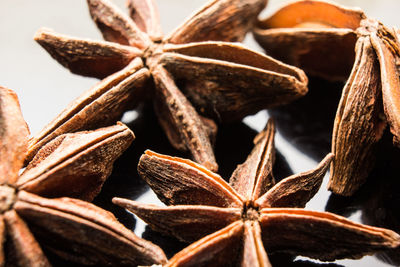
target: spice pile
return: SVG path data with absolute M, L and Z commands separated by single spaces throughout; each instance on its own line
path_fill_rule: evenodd
M 384 229 L 380 220 L 361 224 L 340 216 L 342 212 L 327 208 L 335 213 L 309 210 L 305 207 L 318 191 L 330 166 L 329 190 L 333 192 L 332 199 L 351 202 L 351 198 L 339 198 L 362 195 L 380 163 L 378 152 L 387 149 L 396 156 L 397 148 L 380 139 L 391 134 L 394 146 L 398 146 L 400 133 L 400 102 L 398 64 L 400 55 L 398 31 L 366 16 L 363 11 L 321 1 L 295 1 L 287 4 L 267 18 L 259 18 L 260 12 L 267 8 L 267 0 L 211 0 L 170 33 L 163 34 L 156 5 L 153 0 L 127 0 L 127 13 L 109 0 L 87 0 L 89 13 L 105 40 L 96 40 L 66 35 L 47 28 L 38 29 L 34 38 L 55 60 L 75 74 L 100 79 L 92 87 L 72 102 L 41 131 L 29 138 L 29 130 L 22 116 L 16 94 L 10 89 L 0 86 L 0 200 L 0 260 L 4 265 L 33 266 L 65 265 L 132 266 L 157 264 L 169 266 L 277 266 L 300 263 L 294 256 L 302 256 L 321 261 L 332 261 L 345 258 L 356 259 L 375 253 L 381 253 L 393 264 L 397 264 L 400 247 L 399 222 L 395 220 Z M 257 136 L 241 122 L 244 118 L 265 109 L 295 106 L 308 96 L 314 78 L 345 83 L 334 121 L 330 152 L 312 170 L 287 176 L 278 169 L 284 161 L 275 148 L 276 121 L 272 117 Z M 135 224 L 120 207 L 140 217 L 148 226 L 141 239 L 129 229 Z M 135 200 L 148 186 L 165 205 L 161 206 Z M 255 51 L 240 43 L 250 31 L 266 53 Z M 124 113 L 135 109 L 140 116 L 126 125 L 119 121 Z M 142 180 L 131 181 L 138 173 Z M 377 191 L 383 182 L 375 181 Z M 240 157 L 230 162 L 230 155 Z M 227 171 L 234 171 L 228 180 Z

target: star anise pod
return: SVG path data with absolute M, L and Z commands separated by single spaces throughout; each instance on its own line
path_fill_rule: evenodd
M 167 266 L 224 266 L 231 264 L 246 266 L 270 266 L 267 252 L 287 252 L 323 260 L 332 260 L 345 257 L 356 258 L 375 251 L 400 245 L 400 236 L 389 230 L 354 223 L 340 216 L 325 212 L 310 211 L 302 209 L 318 190 L 333 155 L 329 153 L 315 169 L 288 177 L 275 184 L 272 172 L 274 157 L 274 124 L 270 121 L 265 128 L 254 140 L 255 146 L 245 162 L 237 167 L 228 183 L 218 175 L 191 161 L 159 154 L 148 151 L 141 157 L 138 168 L 140 174 L 152 188 L 160 199 L 169 206 L 163 207 L 148 205 L 125 199 L 114 198 L 113 202 L 129 210 L 144 220 L 155 230 L 178 238 L 183 241 L 190 242 L 201 238 L 171 258 Z
M 176 148 L 189 151 L 195 160 L 213 171 L 218 168 L 212 148 L 212 141 L 216 131 L 216 127 L 214 122 L 199 115 L 192 105 L 208 116 L 210 112 L 222 119 L 236 120 L 267 107 L 286 103 L 307 93 L 307 78 L 301 70 L 284 64 L 271 58 L 247 49 L 240 44 L 228 42 L 241 40 L 253 24 L 256 16 L 266 6 L 266 0 L 212 0 L 169 35 L 162 38 L 157 9 L 152 0 L 127 0 L 131 18 L 127 16 L 108 0 L 88 0 L 90 14 L 106 41 L 85 40 L 62 35 L 46 29 L 39 30 L 35 38 L 53 57 L 72 72 L 77 74 L 105 79 L 78 99 L 30 143 L 30 149 L 32 153 L 40 146 L 61 133 L 102 126 L 119 117 L 128 107 L 143 101 L 149 85 L 155 89 L 150 91 L 159 121 L 170 141 Z M 181 90 L 189 96 L 190 101 L 182 94 Z
M 161 249 L 149 242 L 139 238 L 117 221 L 112 214 L 87 202 L 69 197 L 77 197 L 90 200 L 98 193 L 104 181 L 111 171 L 113 162 L 133 141 L 134 135 L 125 125 L 121 124 L 91 131 L 61 135 L 41 148 L 23 172 L 19 174 L 27 152 L 29 131 L 21 113 L 17 97 L 13 91 L 0 86 L 0 266 L 49 266 L 50 264 L 42 250 L 42 245 L 65 259 L 84 264 L 110 265 L 111 263 L 128 264 L 148 264 L 165 262 L 165 257 Z M 56 199 L 45 198 L 42 196 L 53 197 L 67 197 Z
M 376 144 L 381 138 L 387 124 L 389 124 L 395 145 L 399 146 L 400 130 L 400 99 L 399 88 L 400 84 L 398 66 L 400 56 L 399 44 L 396 31 L 385 26 L 376 20 L 367 18 L 361 10 L 348 8 L 320 1 L 296 1 L 285 6 L 270 17 L 260 22 L 254 32 L 259 43 L 271 54 L 303 68 L 310 73 L 333 79 L 348 77 L 337 111 L 334 123 L 332 142 L 332 151 L 335 155 L 335 160 L 332 165 L 329 189 L 338 194 L 351 195 L 363 184 L 374 165 Z

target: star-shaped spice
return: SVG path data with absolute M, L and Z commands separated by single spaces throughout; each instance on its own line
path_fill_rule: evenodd
M 123 264 L 149 264 L 166 262 L 165 256 L 160 248 L 147 241 L 140 239 L 118 222 L 112 214 L 87 202 L 69 197 L 77 197 L 82 199 L 91 200 L 96 196 L 105 180 L 111 172 L 113 162 L 133 141 L 134 135 L 125 125 L 121 124 L 92 131 L 61 135 L 41 148 L 20 176 L 19 173 L 27 153 L 29 131 L 21 113 L 17 97 L 13 91 L 0 86 L 0 266 L 47 266 L 51 265 L 40 247 L 45 247 L 49 250 L 68 260 L 84 264 L 98 265 Z M 42 197 L 63 197 L 56 200 Z
M 338 194 L 351 195 L 363 184 L 374 165 L 376 144 L 381 138 L 386 125 L 389 124 L 394 142 L 399 147 L 400 129 L 400 84 L 398 66 L 400 56 L 399 43 L 395 30 L 386 27 L 377 21 L 366 17 L 360 9 L 351 9 L 320 1 L 296 1 L 285 6 L 270 17 L 260 22 L 255 30 L 256 39 L 269 53 L 303 68 L 310 73 L 332 79 L 349 78 L 344 88 L 335 119 L 332 140 L 332 151 L 335 155 L 335 160 L 332 165 L 329 189 Z
M 127 16 L 108 0 L 88 0 L 90 14 L 107 41 L 99 41 L 85 40 L 62 35 L 46 29 L 39 30 L 35 38 L 55 59 L 74 73 L 105 79 L 74 102 L 30 143 L 30 149 L 32 153 L 40 146 L 61 133 L 102 126 L 114 121 L 127 109 L 143 101 L 146 95 L 150 95 L 162 126 L 171 143 L 178 149 L 189 151 L 195 161 L 214 171 L 218 168 L 211 145 L 217 129 L 214 122 L 199 115 L 192 104 L 200 111 L 208 116 L 213 116 L 223 120 L 238 120 L 261 109 L 289 102 L 307 93 L 307 78 L 301 70 L 284 64 L 271 58 L 247 49 L 240 44 L 228 42 L 241 40 L 253 24 L 255 17 L 265 7 L 266 0 L 212 0 L 169 35 L 162 37 L 159 22 L 157 8 L 152 0 L 141 1 L 135 0 L 127 1 L 131 17 Z M 190 102 L 184 95 L 181 90 L 189 97 Z
M 140 174 L 152 188 L 161 200 L 169 206 L 159 207 L 114 197 L 113 202 L 133 212 L 149 224 L 153 229 L 188 242 L 198 240 L 170 259 L 168 266 L 226 266 L 233 263 L 238 263 L 242 266 L 271 266 L 266 252 L 287 252 L 323 260 L 332 260 L 345 257 L 356 258 L 375 251 L 400 245 L 400 236 L 389 230 L 354 223 L 340 216 L 325 212 L 310 211 L 302 209 L 318 190 L 333 155 L 329 154 L 316 168 L 310 171 L 291 176 L 275 184 L 272 174 L 272 167 L 274 159 L 274 124 L 270 121 L 265 128 L 254 140 L 255 146 L 245 162 L 237 167 L 228 183 L 218 175 L 191 161 L 162 155 L 147 151 L 140 160 L 138 168 Z

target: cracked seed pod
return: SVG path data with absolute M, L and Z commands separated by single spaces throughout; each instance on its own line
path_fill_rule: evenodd
M 329 188 L 335 193 L 347 196 L 351 195 L 363 184 L 374 165 L 377 143 L 381 138 L 387 123 L 390 127 L 394 144 L 399 147 L 400 133 L 400 95 L 399 90 L 400 84 L 398 66 L 400 55 L 398 36 L 396 30 L 385 26 L 377 20 L 367 18 L 361 10 L 347 8 L 337 5 L 320 1 L 308 1 L 296 1 L 285 6 L 270 17 L 259 22 L 254 32 L 255 37 L 268 53 L 277 56 L 284 51 L 286 60 L 291 63 L 303 68 L 311 74 L 322 76 L 329 79 L 341 79 L 348 78 L 338 107 L 334 124 L 332 143 L 332 151 L 335 155 L 335 160 L 332 164 Z

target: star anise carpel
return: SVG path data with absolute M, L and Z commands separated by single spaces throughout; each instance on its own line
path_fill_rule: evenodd
M 274 123 L 270 120 L 266 127 L 254 140 L 255 146 L 245 162 L 237 167 L 228 183 L 217 174 L 189 160 L 163 155 L 148 151 L 141 157 L 138 167 L 139 173 L 167 206 L 160 207 L 114 197 L 113 202 L 136 214 L 146 222 L 155 230 L 187 242 L 196 241 L 170 259 L 167 266 L 225 266 L 229 265 L 252 266 L 270 266 L 267 253 L 286 252 L 296 255 L 302 255 L 322 260 L 333 260 L 346 257 L 355 258 L 381 250 L 400 246 L 400 236 L 389 230 L 359 224 L 337 215 L 326 212 L 310 211 L 303 208 L 319 189 L 326 171 L 333 158 L 333 154 L 328 154 L 315 169 L 290 176 L 276 183 L 272 174 L 272 168 L 274 161 Z
M 0 86 L 0 266 L 51 266 L 42 249 L 44 247 L 65 259 L 79 263 L 92 265 L 129 264 L 148 264 L 165 262 L 165 257 L 161 249 L 149 242 L 139 238 L 117 221 L 112 214 L 83 200 L 76 199 L 92 200 L 99 192 L 106 178 L 110 175 L 113 163 L 132 142 L 134 138 L 132 131 L 122 123 L 97 130 L 64 134 L 59 136 L 41 148 L 22 172 L 27 151 L 29 130 L 22 116 L 16 94 L 9 89 Z
M 55 59 L 74 73 L 105 79 L 78 99 L 57 118 L 35 139 L 30 142 L 30 151 L 35 152 L 37 146 L 50 140 L 61 133 L 103 126 L 121 116 L 124 111 L 140 102 L 150 95 L 162 126 L 172 145 L 179 149 L 189 151 L 193 159 L 211 170 L 218 170 L 212 147 L 217 125 L 212 121 L 201 116 L 217 118 L 221 120 L 238 120 L 261 109 L 290 102 L 306 93 L 307 78 L 302 71 L 256 52 L 252 51 L 237 43 L 229 43 L 242 40 L 247 31 L 253 26 L 254 19 L 266 4 L 266 0 L 212 0 L 171 33 L 162 37 L 156 5 L 152 0 L 141 1 L 133 0 L 128 2 L 130 18 L 107 0 L 88 0 L 90 14 L 106 41 L 94 41 L 75 38 L 44 29 L 38 31 L 35 38 Z
M 399 146 L 400 134 L 400 95 L 399 91 L 400 83 L 398 65 L 400 55 L 398 35 L 396 29 L 387 27 L 378 21 L 367 17 L 360 9 L 352 9 L 321 1 L 293 1 L 265 20 L 259 21 L 254 33 L 257 40 L 268 53 L 304 69 L 311 74 L 322 76 L 329 79 L 347 79 L 337 111 L 334 126 L 332 140 L 332 151 L 335 155 L 335 160 L 332 164 L 329 188 L 335 193 L 348 196 L 353 194 L 365 181 L 375 162 L 376 147 L 388 123 L 393 137 L 394 145 Z

